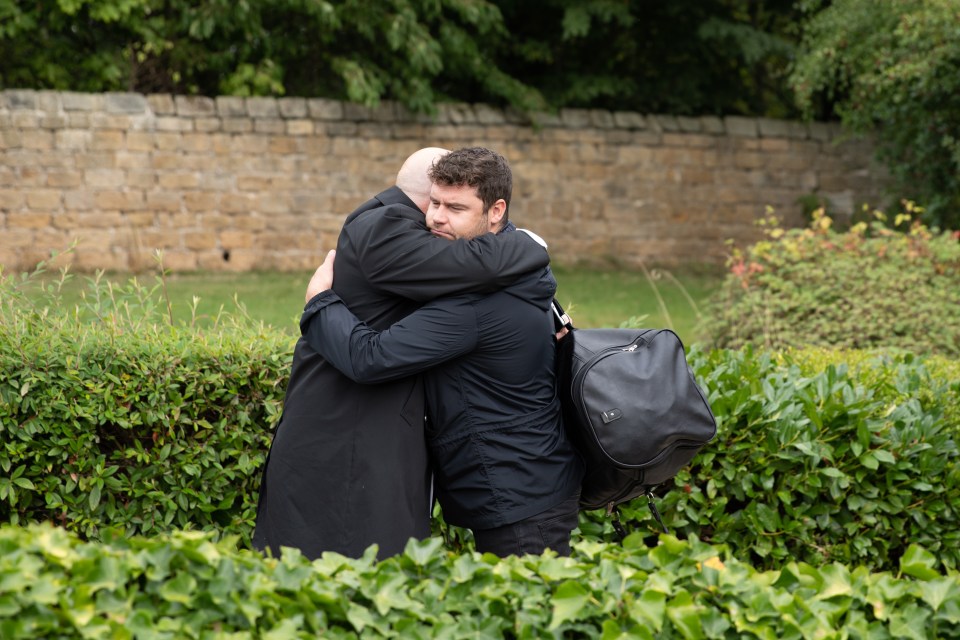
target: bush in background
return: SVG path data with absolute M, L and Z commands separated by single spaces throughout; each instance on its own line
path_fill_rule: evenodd
M 960 349 L 960 232 L 934 232 L 915 222 L 904 232 L 894 231 L 876 220 L 873 224 L 858 223 L 843 233 L 832 230 L 831 220 L 820 212 L 806 229 L 785 230 L 775 225 L 767 231 L 768 238 L 743 251 L 734 250 L 728 276 L 708 307 L 704 329 L 715 347 L 736 348 L 749 344 L 775 350 L 791 347 L 826 346 L 863 349 L 892 349 L 957 357 Z M 903 225 L 917 209 L 908 203 L 907 213 L 896 216 L 897 226 Z

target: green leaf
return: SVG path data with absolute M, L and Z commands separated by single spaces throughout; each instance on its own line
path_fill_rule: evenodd
M 654 635 L 650 630 L 638 625 L 626 630 L 621 629 L 619 624 L 613 620 L 605 620 L 601 626 L 602 631 L 600 636 L 600 640 L 654 640 Z
M 951 577 L 943 577 L 925 581 L 920 583 L 921 595 L 923 601 L 927 603 L 934 612 L 937 612 L 950 595 L 953 593 L 954 599 L 960 599 L 960 585 L 956 579 Z
M 923 580 L 931 580 L 941 576 L 936 569 L 937 563 L 935 556 L 920 546 L 912 543 L 901 558 L 900 563 L 900 570 L 905 574 Z
M 701 608 L 693 604 L 692 598 L 688 592 L 682 592 L 668 603 L 666 610 L 667 615 L 674 627 L 685 640 L 699 640 L 704 637 L 701 619 Z
M 552 598 L 553 606 L 553 615 L 548 630 L 555 630 L 564 622 L 577 619 L 589 601 L 590 593 L 579 582 L 565 581 L 558 586 Z
M 645 588 L 638 599 L 631 603 L 629 610 L 630 618 L 640 625 L 651 628 L 658 633 L 662 630 L 666 612 L 666 597 L 664 593 Z
M 61 591 L 61 587 L 57 580 L 51 575 L 43 575 L 32 581 L 30 586 L 29 597 L 32 601 L 42 604 L 49 605 L 54 605 L 58 602 Z
M 302 614 L 298 614 L 288 618 L 281 619 L 278 625 L 263 634 L 264 640 L 286 640 L 290 638 L 298 637 L 303 630 L 303 625 L 304 619 Z
M 91 510 L 96 510 L 101 498 L 101 490 L 99 484 L 94 484 L 91 488 L 88 498 L 88 503 Z
M 889 620 L 889 631 L 895 638 L 908 638 L 914 640 L 926 640 L 930 637 L 927 631 L 927 620 L 931 613 L 915 604 L 911 604 L 906 607 L 891 613 Z
M 818 600 L 823 600 L 833 598 L 839 596 L 848 596 L 852 594 L 852 589 L 849 570 L 842 565 L 834 563 L 823 567 L 820 572 L 823 581 L 819 589 L 814 598 Z
M 193 600 L 197 585 L 195 578 L 186 572 L 179 572 L 172 579 L 166 580 L 159 590 L 160 596 L 165 600 L 172 602 L 177 602 L 186 605 Z
M 405 548 L 404 554 L 408 557 L 418 566 L 427 566 L 431 561 L 443 555 L 443 542 L 442 538 L 432 537 L 421 541 L 415 540 L 410 540 Z
M 13 479 L 13 483 L 25 489 L 31 490 L 35 490 L 35 486 L 32 481 L 27 478 L 22 477 L 18 477 Z
M 894 456 L 888 451 L 880 449 L 877 449 L 872 452 L 875 457 L 881 462 L 890 464 L 894 464 L 896 460 Z

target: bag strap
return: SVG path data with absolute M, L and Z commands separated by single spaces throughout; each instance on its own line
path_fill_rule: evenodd
M 555 331 L 558 332 L 563 328 L 570 330 L 574 329 L 571 318 L 564 311 L 562 307 L 556 298 L 553 298 L 552 303 L 552 308 L 554 315 L 554 319 Z
M 613 502 L 607 505 L 606 515 L 611 518 L 611 523 L 618 537 L 618 542 L 622 545 L 624 540 L 628 533 L 621 521 L 619 506 Z M 648 487 L 645 495 L 648 501 L 648 505 L 657 522 L 662 529 L 664 533 L 669 534 L 669 530 L 665 525 L 655 503 L 655 496 L 651 488 Z

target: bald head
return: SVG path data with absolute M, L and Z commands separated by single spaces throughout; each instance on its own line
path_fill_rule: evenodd
M 447 149 L 432 147 L 428 147 L 419 150 L 410 155 L 399 170 L 396 180 L 396 185 L 419 207 L 421 211 L 426 212 L 429 204 L 430 191 L 432 183 L 427 174 L 436 159 L 448 153 Z

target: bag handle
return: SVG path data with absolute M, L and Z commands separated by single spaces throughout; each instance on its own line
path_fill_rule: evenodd
M 558 332 L 565 328 L 572 331 L 574 328 L 572 321 L 568 314 L 565 313 L 562 307 L 556 298 L 553 298 L 551 306 L 554 314 L 554 319 L 555 331 Z

